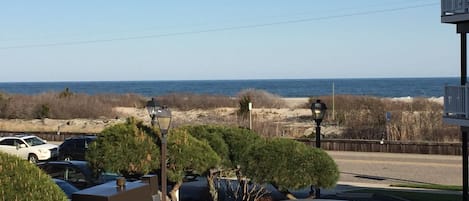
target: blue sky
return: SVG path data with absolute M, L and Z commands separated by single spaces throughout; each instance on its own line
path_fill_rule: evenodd
M 459 36 L 454 25 L 440 23 L 440 0 L 308 0 L 204 1 L 82 1 L 1 1 L 0 6 L 0 82 L 57 81 L 171 80 L 258 79 L 333 78 L 425 77 L 459 76 Z

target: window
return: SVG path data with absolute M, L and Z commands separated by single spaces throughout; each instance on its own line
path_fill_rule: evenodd
M 17 145 L 25 144 L 22 140 L 16 139 L 14 139 L 14 146 L 19 146 Z
M 77 149 L 84 149 L 85 147 L 85 145 L 86 141 L 82 139 L 81 140 L 79 139 L 80 140 L 75 140 L 75 143 L 74 143 Z
M 45 142 L 40 139 L 36 137 L 32 137 L 24 139 L 28 145 L 29 144 L 31 146 L 33 146 L 45 144 Z
M 14 142 L 16 141 L 13 139 L 5 139 L 1 141 L 0 140 L 0 145 L 15 146 Z

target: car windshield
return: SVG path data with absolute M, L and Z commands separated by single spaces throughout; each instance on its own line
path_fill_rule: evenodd
M 32 138 L 28 138 L 24 139 L 26 143 L 30 145 L 30 146 L 34 146 L 38 145 L 47 144 L 39 138 L 37 137 L 30 137 Z

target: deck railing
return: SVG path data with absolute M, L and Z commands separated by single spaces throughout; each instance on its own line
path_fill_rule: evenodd
M 441 0 L 441 15 L 444 16 L 452 15 L 457 14 L 469 13 L 469 0 Z
M 469 119 L 469 101 L 468 103 L 469 97 L 469 86 L 465 85 L 467 86 L 445 86 L 444 107 L 444 117 L 448 118 L 465 119 Z

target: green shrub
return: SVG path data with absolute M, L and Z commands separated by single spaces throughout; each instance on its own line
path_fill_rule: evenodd
M 135 177 L 140 175 L 149 173 L 152 170 L 159 169 L 160 159 L 160 154 L 158 146 L 155 143 L 154 137 L 149 136 L 151 135 L 155 135 L 152 129 L 141 122 L 131 118 L 126 123 L 118 124 L 105 129 L 99 135 L 96 141 L 92 143 L 86 153 L 86 158 L 89 162 L 91 167 L 96 171 L 105 171 L 119 173 L 127 177 Z
M 220 163 L 220 158 L 214 150 L 210 146 L 207 141 L 202 141 L 197 139 L 190 135 L 186 129 L 174 129 L 169 132 L 168 139 L 168 179 L 171 181 L 175 182 L 170 193 L 173 201 L 176 199 L 176 192 L 182 185 L 184 176 L 187 171 L 191 171 L 195 173 L 207 175 L 210 169 L 218 167 Z
M 207 180 L 212 200 L 218 200 L 219 198 L 218 191 L 225 191 L 224 198 L 226 200 L 238 200 L 234 197 L 250 197 L 255 199 L 265 194 L 265 189 L 258 185 L 251 186 L 250 191 L 247 190 L 249 185 L 242 181 L 241 177 L 237 177 L 238 180 L 236 185 L 230 186 L 229 188 L 225 188 L 226 186 L 221 184 L 219 180 L 215 179 L 219 176 L 232 175 L 239 173 L 237 166 L 239 163 L 240 158 L 244 158 L 243 154 L 248 150 L 252 143 L 260 140 L 259 136 L 250 130 L 222 126 L 204 125 L 200 125 L 196 126 L 187 126 L 183 128 L 196 138 L 207 142 L 222 160 L 221 167 L 216 171 L 211 171 L 207 176 Z
M 256 144 L 263 139 L 256 133 L 248 129 L 242 128 L 226 127 L 223 132 L 223 139 L 227 144 L 229 148 L 229 157 L 232 164 L 233 168 L 236 168 L 236 166 L 241 164 L 241 160 L 246 157 L 247 152 L 252 146 Z
M 223 137 L 223 133 L 226 129 L 227 128 L 221 126 L 201 125 L 198 125 L 194 126 L 188 126 L 184 127 L 188 132 L 191 135 L 200 140 L 207 141 L 210 146 L 218 155 L 221 159 L 223 167 L 224 166 L 231 166 L 231 164 L 229 156 L 229 149 L 228 144 L 224 141 Z
M 0 200 L 13 201 L 29 201 L 36 200 L 59 201 L 67 201 L 68 199 L 64 193 L 54 182 L 49 176 L 33 164 L 14 156 L 9 155 L 0 152 Z
M 205 140 L 218 155 L 222 159 L 222 164 L 227 168 L 236 168 L 236 166 L 240 164 L 241 159 L 245 157 L 246 151 L 257 142 L 263 139 L 256 133 L 248 129 L 224 126 L 204 125 L 198 125 L 196 126 L 190 126 L 182 127 L 189 133 L 196 138 L 201 140 Z
M 203 174 L 211 168 L 217 167 L 220 163 L 220 158 L 210 146 L 207 141 L 202 141 L 197 139 L 192 136 L 184 129 L 174 129 L 170 131 L 168 138 L 168 155 L 169 159 L 168 170 L 168 179 L 174 182 L 182 182 L 186 170 L 190 170 L 196 173 Z
M 338 167 L 330 156 L 322 150 L 314 148 L 293 140 L 287 139 L 276 138 L 251 147 L 242 163 L 242 168 L 243 172 L 247 177 L 252 179 L 257 183 L 270 183 L 282 192 L 286 192 L 290 189 L 300 189 L 313 185 L 317 187 L 333 187 L 337 182 L 339 175 Z

